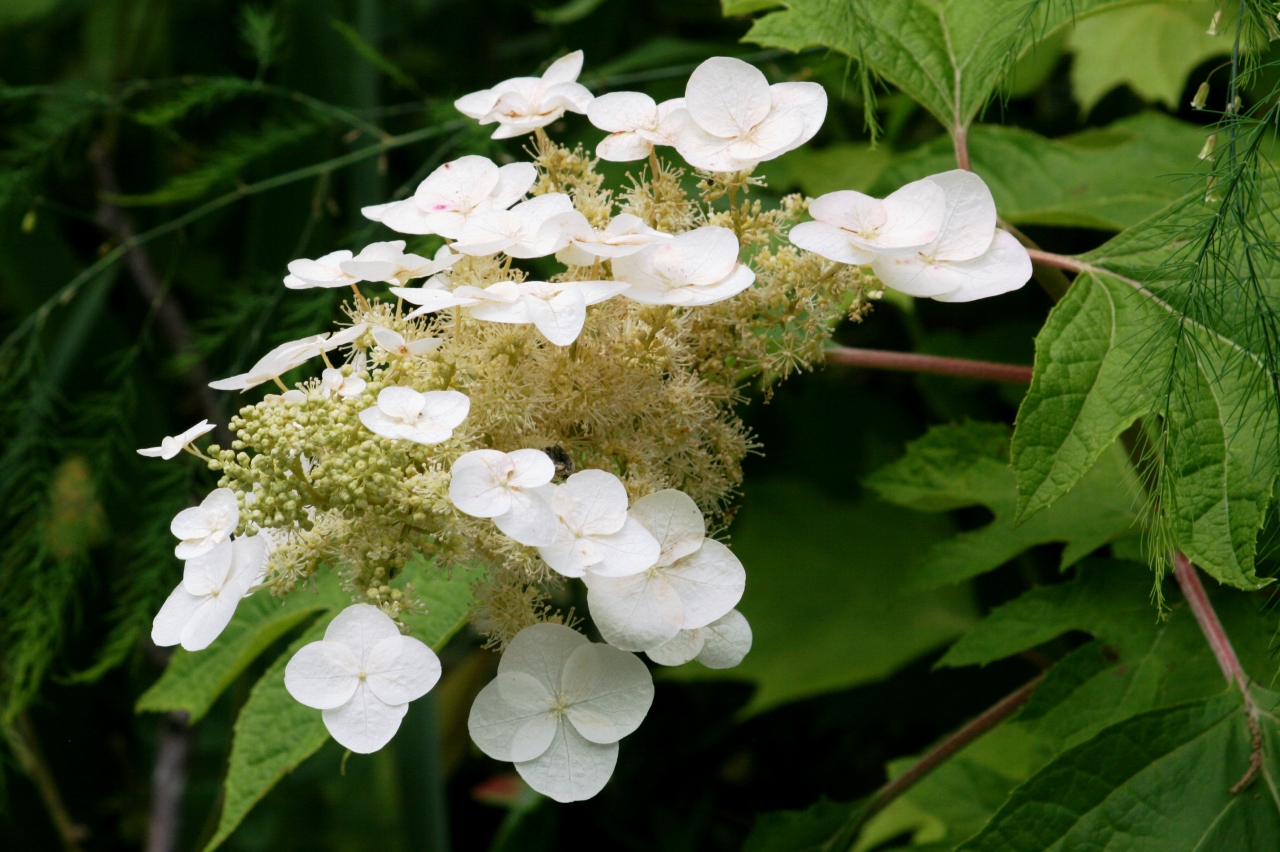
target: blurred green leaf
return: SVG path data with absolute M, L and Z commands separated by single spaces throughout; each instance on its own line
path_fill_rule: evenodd
M 824 798 L 804 810 L 766 812 L 757 816 L 751 832 L 742 848 L 742 852 L 820 852 L 825 848 L 825 844 L 848 818 L 858 803 L 837 803 Z
M 142 106 L 133 108 L 131 116 L 135 121 L 148 126 L 165 126 L 185 117 L 197 108 L 207 107 L 253 91 L 257 88 L 253 82 L 236 77 L 208 77 L 185 80 L 182 86 L 171 89 L 163 90 Z
M 895 154 L 885 146 L 874 147 L 864 143 L 838 143 L 822 149 L 798 148 L 770 162 L 764 167 L 769 185 L 773 190 L 786 191 L 798 188 L 807 195 L 815 197 L 838 190 L 851 190 L 869 192 L 885 169 L 895 160 Z
M 0 26 L 22 23 L 48 13 L 55 9 L 62 0 L 7 0 L 0 4 Z
M 355 28 L 338 19 L 330 19 L 330 25 L 363 59 L 381 71 L 388 77 L 403 87 L 412 91 L 421 92 L 421 89 L 413 78 L 365 40 Z
M 576 22 L 585 18 L 601 6 L 604 0 L 569 0 L 563 4 L 550 9 L 538 10 L 534 12 L 534 16 L 538 21 L 549 24 L 562 25 Z

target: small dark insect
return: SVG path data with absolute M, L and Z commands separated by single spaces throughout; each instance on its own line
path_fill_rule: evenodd
M 566 450 L 559 446 L 548 447 L 543 450 L 550 458 L 554 463 L 556 472 L 554 480 L 558 482 L 574 473 L 576 468 L 573 460 Z

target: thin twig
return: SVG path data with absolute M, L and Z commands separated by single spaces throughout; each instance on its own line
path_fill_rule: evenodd
M 10 747 L 22 770 L 33 782 L 56 830 L 64 852 L 80 852 L 84 840 L 88 838 L 89 832 L 87 828 L 73 820 L 63 800 L 51 770 L 44 757 L 29 717 L 25 711 L 16 717 L 8 737 Z
M 187 766 L 191 745 L 192 732 L 185 712 L 171 711 L 162 718 L 157 753 L 152 775 L 151 802 L 147 843 L 144 852 L 177 852 L 181 825 L 182 807 L 187 779 Z
M 1027 366 L 920 354 L 837 346 L 826 349 L 826 362 L 876 369 L 933 374 L 1026 384 L 1031 382 L 1033 367 Z

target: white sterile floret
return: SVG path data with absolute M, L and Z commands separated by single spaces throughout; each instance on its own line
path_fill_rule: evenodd
M 485 156 L 469 155 L 444 164 L 424 179 L 410 199 L 362 208 L 363 215 L 401 233 L 418 234 L 435 234 L 454 239 L 470 218 L 481 213 L 509 208 L 528 192 L 537 178 L 537 171 L 533 164 L 524 162 L 513 163 L 499 167 Z
M 304 645 L 286 664 L 284 682 L 292 697 L 306 706 L 321 710 L 326 729 L 340 745 L 357 753 L 371 753 L 383 747 L 396 733 L 410 702 L 428 693 L 440 679 L 441 667 L 436 654 L 420 640 L 401 635 L 394 621 L 375 606 L 357 603 L 342 610 L 327 627 L 323 640 Z
M 572 475 L 561 485 L 547 489 L 551 507 L 557 517 L 556 538 L 550 545 L 539 547 L 539 554 L 552 569 L 565 576 L 580 577 L 588 570 L 600 576 L 628 576 L 644 571 L 658 560 L 661 550 L 658 540 L 627 511 L 628 498 L 625 486 L 616 476 L 601 470 L 584 470 Z
M 596 153 L 601 159 L 617 162 L 633 161 L 647 157 L 656 145 L 673 146 L 688 116 L 684 98 L 671 99 L 658 105 L 649 95 L 633 92 L 615 92 L 596 97 L 587 108 L 588 119 L 594 126 L 611 133 L 597 145 Z
M 519 77 L 506 80 L 489 89 L 477 91 L 456 100 L 453 105 L 463 114 L 478 121 L 482 125 L 496 122 L 500 125 L 491 136 L 496 139 L 515 137 L 545 126 L 560 118 L 567 111 L 584 113 L 593 99 L 590 91 L 576 81 L 583 65 L 583 54 L 580 50 L 568 54 L 552 63 L 541 77 Z
M 588 605 L 594 622 L 608 643 L 627 650 L 646 651 L 674 639 L 682 631 L 703 627 L 727 614 L 740 601 L 745 585 L 745 572 L 739 560 L 722 543 L 706 538 L 703 516 L 692 499 L 678 490 L 663 490 L 643 497 L 633 505 L 630 515 L 660 542 L 660 555 L 653 566 L 629 576 L 602 576 L 592 569 L 583 576 L 588 588 Z
M 327 398 L 333 394 L 346 398 L 354 397 L 363 393 L 367 385 L 366 380 L 359 375 L 363 372 L 363 354 L 362 352 L 358 365 L 354 367 L 351 375 L 345 375 L 342 370 L 334 368 L 326 368 L 322 373 L 320 388 L 323 395 Z
M 422 444 L 436 444 L 448 440 L 456 427 L 464 421 L 469 411 L 470 399 L 458 391 L 429 391 L 423 394 L 406 387 L 388 387 L 380 391 L 376 404 L 361 411 L 359 416 L 362 424 L 376 434 L 394 440 L 406 440 Z
M 507 453 L 486 449 L 466 453 L 452 464 L 449 494 L 451 502 L 461 511 L 474 517 L 491 518 L 502 532 L 517 542 L 530 546 L 550 545 L 554 540 L 557 530 L 557 519 L 549 504 L 537 494 L 537 489 L 550 483 L 555 474 L 555 465 L 544 451 L 533 449 L 522 449 Z
M 162 647 L 180 644 L 188 651 L 202 650 L 211 644 L 231 620 L 240 601 L 264 576 L 268 543 L 262 535 L 255 535 L 222 541 L 211 549 L 187 560 L 184 568 L 183 579 L 167 599 L 154 619 L 151 637 L 155 644 Z
M 284 278 L 285 286 L 292 289 L 343 287 L 355 284 L 361 279 L 342 270 L 341 263 L 352 260 L 352 252 L 348 250 L 339 250 L 315 259 L 300 259 L 292 261 L 288 264 L 290 274 Z
M 216 427 L 205 419 L 177 435 L 164 437 L 159 447 L 137 449 L 138 454 L 149 457 L 159 457 L 165 460 L 169 460 L 175 457 L 194 440 L 213 430 Z
M 714 57 L 702 63 L 691 75 L 686 88 L 685 105 L 688 117 L 676 140 L 677 151 L 694 167 L 710 171 L 725 172 L 744 170 L 794 149 L 811 139 L 821 126 L 827 109 L 827 96 L 821 84 L 807 82 L 787 82 L 769 85 L 763 73 L 748 63 L 730 57 Z
M 187 560 L 203 555 L 230 537 L 238 525 L 239 517 L 239 506 L 234 492 L 227 488 L 218 488 L 211 492 L 202 502 L 200 506 L 184 509 L 175 516 L 170 526 L 171 533 L 181 540 L 174 550 L 178 559 Z
M 497 760 L 512 761 L 518 773 L 534 790 L 562 803 L 591 798 L 605 786 L 616 764 L 619 740 L 638 728 L 651 706 L 654 693 L 651 675 L 641 660 L 634 655 L 590 640 L 562 624 L 539 623 L 524 629 L 509 643 L 499 663 L 497 676 L 476 696 L 467 723 L 473 740 L 484 753 Z
M 617 258 L 633 254 L 653 243 L 672 239 L 671 235 L 655 230 L 647 225 L 638 217 L 626 213 L 615 216 L 604 230 L 594 230 L 583 214 L 575 210 L 562 215 L 556 224 L 559 229 L 559 242 L 562 247 L 557 250 L 556 259 L 569 266 L 589 266 L 601 259 Z
M 882 200 L 854 191 L 838 191 L 821 196 L 810 203 L 809 212 L 815 221 L 798 224 L 790 231 L 790 241 L 797 246 L 837 262 L 854 265 L 869 265 L 877 255 L 899 255 L 914 252 L 937 238 L 946 212 L 946 196 L 941 186 L 927 178 L 906 185 Z
M 724 616 L 705 626 L 688 630 L 683 629 L 671 640 L 645 652 L 650 659 L 661 665 L 676 666 L 695 659 L 709 668 L 724 669 L 737 666 L 751 649 L 752 633 L 746 618 L 735 609 Z
M 910 254 L 878 255 L 872 264 L 873 271 L 884 284 L 909 295 L 951 302 L 963 302 L 996 295 L 1022 287 L 1031 278 L 1032 266 L 1026 249 L 1009 233 L 996 227 L 997 216 L 994 201 L 984 181 L 971 171 L 955 170 L 929 177 L 946 193 L 946 210 L 937 235 L 932 241 Z
M 342 271 L 363 281 L 381 282 L 403 286 L 410 280 L 432 276 L 449 268 L 460 259 L 460 255 L 453 253 L 448 246 L 441 246 L 432 260 L 410 253 L 404 253 L 406 242 L 401 240 L 370 244 L 354 257 L 339 264 Z
M 377 345 L 389 354 L 398 357 L 420 356 L 439 348 L 444 343 L 442 338 L 426 337 L 408 341 L 396 331 L 380 326 L 373 326 L 372 335 Z
M 560 219 L 555 218 L 574 210 L 572 200 L 565 193 L 547 193 L 517 204 L 509 210 L 497 210 L 475 216 L 459 232 L 452 249 L 466 255 L 485 256 L 501 252 L 517 258 L 531 258 L 547 256 L 562 247 Z
M 335 333 L 325 333 L 282 344 L 266 354 L 245 373 L 209 383 L 210 387 L 221 390 L 246 390 L 276 378 L 319 354 L 353 342 L 365 332 L 367 324 L 359 323 Z
M 694 306 L 707 305 L 727 299 L 748 288 L 756 278 L 751 268 L 739 262 L 739 242 L 732 231 L 724 227 L 705 226 L 652 245 L 635 254 L 614 259 L 612 265 L 615 279 L 630 285 L 623 295 L 639 303 Z

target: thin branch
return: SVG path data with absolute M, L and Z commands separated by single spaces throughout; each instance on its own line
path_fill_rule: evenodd
M 144 852 L 177 852 L 181 825 L 182 807 L 187 779 L 187 766 L 191 745 L 192 732 L 187 720 L 187 713 L 172 710 L 162 718 L 156 759 L 152 774 L 151 803 L 147 843 Z
M 22 770 L 33 782 L 56 830 L 64 852 L 81 852 L 82 842 L 88 838 L 89 832 L 87 828 L 73 820 L 62 798 L 55 779 L 39 745 L 34 728 L 27 713 L 23 712 L 17 716 L 8 734 L 10 747 Z
M 1033 267 L 1033 277 L 1036 281 L 1055 303 L 1061 300 L 1066 295 L 1071 283 L 1060 267 L 1041 264 Z M 998 224 L 1016 238 L 1029 252 L 1033 250 L 1039 252 L 1039 246 L 1015 226 L 1001 219 Z
M 1024 384 L 1030 383 L 1033 367 L 1027 366 L 920 354 L 837 346 L 826 349 L 826 362 L 876 369 L 933 374 Z
M 1073 257 L 1047 252 L 1034 248 L 1028 247 L 1028 253 L 1033 264 L 1056 268 L 1078 273 L 1086 271 L 1099 271 L 1095 267 Z

